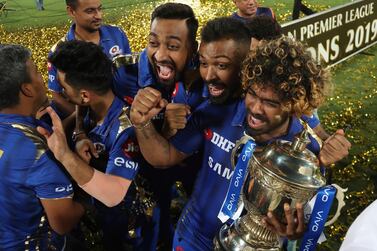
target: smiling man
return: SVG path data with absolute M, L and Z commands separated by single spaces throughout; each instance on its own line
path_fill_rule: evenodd
M 240 74 L 241 64 L 249 50 L 250 41 L 247 29 L 240 21 L 230 18 L 220 18 L 208 22 L 202 30 L 200 50 L 200 72 L 203 79 L 208 86 L 210 99 L 201 105 L 191 114 L 186 126 L 168 141 L 159 135 L 149 121 L 161 109 L 166 106 L 166 102 L 158 91 L 151 88 L 139 91 L 131 108 L 130 119 L 134 123 L 141 150 L 146 160 L 157 167 L 164 167 L 178 163 L 203 147 L 203 160 L 194 191 L 178 223 L 173 245 L 175 250 L 213 250 L 213 237 L 219 230 L 222 224 L 217 217 L 225 197 L 233 171 L 231 167 L 231 153 L 236 141 L 243 135 L 245 128 L 255 138 L 257 145 L 262 146 L 279 138 L 291 140 L 296 133 L 300 132 L 303 128 L 298 118 L 303 114 L 307 114 L 323 102 L 324 88 L 329 84 L 325 70 L 318 66 L 300 44 L 286 38 L 266 43 L 251 52 L 243 72 L 243 84 L 247 91 L 246 104 L 242 96 Z M 333 163 L 348 154 L 349 143 L 339 131 L 328 139 L 319 153 L 318 143 L 312 138 L 310 148 L 319 155 L 323 164 Z M 288 205 L 285 209 L 288 224 L 283 224 L 275 219 L 272 213 L 267 214 L 266 222 L 271 228 L 282 236 L 297 238 L 303 234 L 304 228 L 302 206 L 297 206 L 297 220 Z M 304 117 L 300 117 L 309 122 L 309 126 L 315 126 L 316 122 Z M 268 89 L 272 85 L 272 93 L 265 93 L 264 83 Z M 295 88 L 291 89 L 287 88 L 287 84 L 294 83 Z M 279 65 L 283 57 L 287 61 L 283 66 Z M 277 76 L 271 73 L 277 70 Z M 297 76 L 296 71 L 303 73 Z M 283 75 L 278 75 L 282 71 Z
M 131 53 L 128 39 L 125 33 L 118 27 L 102 24 L 103 12 L 102 5 L 100 0 L 66 0 L 66 9 L 73 22 L 67 34 L 57 43 L 53 46 L 49 54 L 51 55 L 55 50 L 58 44 L 63 41 L 80 40 L 94 43 L 100 46 L 111 61 L 116 56 L 122 54 L 127 54 Z M 133 97 L 137 91 L 137 72 L 136 66 L 125 66 L 120 68 L 115 71 L 112 83 L 115 94 L 121 97 Z M 57 71 L 54 65 L 48 62 L 48 88 L 52 91 L 53 105 L 62 117 L 70 115 L 75 109 L 74 105 L 68 102 L 61 93 L 61 89 L 57 75 Z
M 232 14 L 231 16 L 244 22 L 245 22 L 249 21 L 252 17 L 260 15 L 265 15 L 275 19 L 275 15 L 271 8 L 265 7 L 260 7 L 257 1 L 258 0 L 233 0 L 233 1 L 237 8 L 237 11 Z

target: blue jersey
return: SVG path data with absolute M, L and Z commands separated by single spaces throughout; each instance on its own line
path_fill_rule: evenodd
M 102 25 L 99 30 L 100 34 L 100 41 L 99 46 L 101 46 L 104 52 L 109 58 L 111 60 L 116 56 L 122 54 L 127 54 L 131 53 L 127 37 L 123 31 L 118 27 L 107 25 Z M 138 89 L 137 84 L 137 65 L 132 65 L 119 68 L 114 72 L 113 86 L 115 94 L 121 97 L 129 97 L 133 98 L 136 94 Z M 48 63 L 48 88 L 53 91 L 59 93 L 62 91 L 57 79 L 57 70 L 52 64 Z M 66 36 L 61 39 L 61 41 L 70 41 L 75 39 L 75 23 L 70 28 Z M 55 50 L 60 41 L 52 47 L 49 54 L 52 54 Z
M 84 127 L 85 129 L 89 128 L 88 137 L 94 144 L 99 155 L 99 159 L 92 159 L 96 162 L 101 164 L 94 164 L 96 168 L 105 173 L 122 177 L 129 180 L 133 180 L 138 170 L 139 166 L 138 161 L 128 154 L 125 148 L 128 144 L 125 144 L 131 136 L 134 137 L 134 132 L 130 121 L 127 115 L 127 106 L 122 100 L 115 96 L 113 103 L 112 103 L 102 124 L 94 126 L 94 128 L 90 128 L 92 123 L 89 117 L 90 111 L 84 120 Z
M 255 15 L 257 16 L 261 15 L 265 15 L 270 17 L 274 19 L 275 19 L 275 15 L 272 9 L 267 7 L 258 7 Z M 231 17 L 235 18 L 244 22 L 246 22 L 250 19 L 242 17 L 237 14 L 237 12 L 233 12 L 235 13 L 232 13 Z
M 177 227 L 177 234 L 193 244 L 191 248 L 198 250 L 213 250 L 212 242 L 215 235 L 223 224 L 217 217 L 227 193 L 230 180 L 233 174 L 233 169 L 231 166 L 231 153 L 237 140 L 243 136 L 246 112 L 244 100 L 236 100 L 227 104 L 219 105 L 213 104 L 207 101 L 200 105 L 190 118 L 185 128 L 179 131 L 170 141 L 178 151 L 188 154 L 196 153 L 202 146 L 204 151 L 202 165 L 198 175 L 193 193 L 182 214 Z M 280 138 L 288 140 L 292 140 L 293 136 L 302 131 L 302 126 L 297 118 L 292 117 L 288 133 Z M 312 142 L 308 147 L 318 154 L 319 149 L 318 145 L 312 138 Z M 316 126 L 315 116 L 308 121 L 311 126 Z
M 48 149 L 42 136 L 37 133 L 35 129 L 38 124 L 47 127 L 31 117 L 15 115 L 0 114 L 0 230 L 0 250 L 34 250 L 39 243 L 41 250 L 45 250 L 49 237 L 48 229 L 42 225 L 44 212 L 40 199 L 56 199 L 72 197 L 73 193 L 72 184 L 57 164 L 52 154 Z M 59 251 L 62 247 L 56 246 Z

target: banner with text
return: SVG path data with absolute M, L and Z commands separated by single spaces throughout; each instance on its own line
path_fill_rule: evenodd
M 309 46 L 309 50 L 316 59 L 328 65 L 334 65 L 348 58 L 377 43 L 377 11 L 376 0 L 361 0 L 333 8 L 326 11 L 317 13 L 300 19 L 289 22 L 282 25 L 283 33 L 304 42 Z

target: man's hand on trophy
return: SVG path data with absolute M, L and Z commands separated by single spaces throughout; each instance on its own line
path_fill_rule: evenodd
M 319 159 L 322 165 L 324 166 L 328 166 L 335 163 L 340 160 L 349 155 L 349 150 L 351 147 L 351 143 L 346 139 L 344 131 L 341 129 L 339 129 L 325 141 L 321 150 L 319 154 Z
M 152 118 L 160 112 L 167 105 L 167 101 L 162 98 L 161 94 L 158 90 L 148 87 L 139 90 L 132 103 L 130 114 L 130 119 L 133 124 L 136 128 L 142 128 L 149 124 Z
M 303 206 L 300 202 L 296 204 L 296 210 L 291 209 L 288 203 L 285 203 L 284 205 L 285 219 L 283 223 L 274 215 L 272 211 L 267 212 L 267 216 L 263 220 L 267 228 L 281 236 L 286 237 L 291 240 L 298 239 L 302 237 L 305 231 L 304 214 Z

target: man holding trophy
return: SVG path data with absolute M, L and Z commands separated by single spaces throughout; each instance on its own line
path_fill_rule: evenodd
M 148 88 L 139 91 L 132 105 L 130 116 L 135 128 L 141 150 L 146 160 L 156 167 L 174 165 L 203 148 L 203 160 L 194 191 L 180 218 L 177 228 L 173 245 L 175 250 L 213 250 L 213 240 L 223 224 L 220 213 L 232 176 L 237 174 L 231 167 L 231 154 L 237 140 L 243 136 L 244 131 L 255 139 L 250 152 L 280 138 L 291 141 L 295 135 L 304 129 L 303 121 L 307 121 L 309 126 L 313 128 L 319 124 L 315 117 L 307 116 L 324 101 L 325 91 L 330 84 L 327 71 L 315 63 L 302 45 L 286 37 L 270 42 L 263 42 L 254 50 L 249 53 L 249 37 L 242 23 L 228 18 L 219 18 L 208 22 L 203 29 L 201 36 L 200 55 L 200 72 L 203 79 L 208 86 L 210 99 L 202 104 L 188 119 L 186 127 L 168 141 L 157 133 L 150 121 L 167 103 L 156 89 Z M 299 238 L 305 230 L 301 204 L 297 209 L 297 213 L 287 203 L 284 207 L 286 222 L 282 222 L 270 211 L 263 220 L 269 228 L 280 235 L 290 238 Z M 347 156 L 350 145 L 342 131 L 338 131 L 326 140 L 321 148 L 315 137 L 310 137 L 309 148 L 319 156 L 322 165 L 329 165 Z M 248 52 L 249 56 L 244 64 L 242 84 L 246 95 L 244 99 L 242 91 L 240 73 L 242 63 Z

